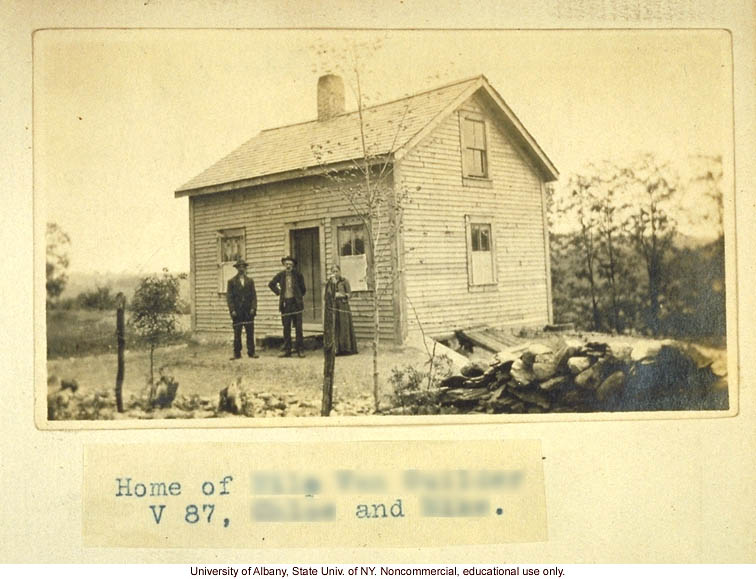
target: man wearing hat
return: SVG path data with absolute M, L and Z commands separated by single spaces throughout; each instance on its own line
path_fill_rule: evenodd
M 291 256 L 285 256 L 281 261 L 286 268 L 277 274 L 268 285 L 271 290 L 279 297 L 279 309 L 282 315 L 284 346 L 282 357 L 291 357 L 291 324 L 294 323 L 296 335 L 296 349 L 298 357 L 304 357 L 303 346 L 302 313 L 304 309 L 304 302 L 303 297 L 306 292 L 304 278 L 301 273 L 294 269 L 297 261 Z
M 250 358 L 259 358 L 255 352 L 254 331 L 254 322 L 257 306 L 257 298 L 253 280 L 247 276 L 247 262 L 240 258 L 234 265 L 238 272 L 235 276 L 228 281 L 227 288 L 227 302 L 234 329 L 234 359 L 239 359 L 241 355 L 241 338 L 242 328 L 246 329 L 246 343 L 247 353 Z

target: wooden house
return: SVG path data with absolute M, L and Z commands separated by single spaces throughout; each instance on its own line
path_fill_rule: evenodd
M 352 307 L 358 338 L 369 338 L 371 293 L 366 286 L 365 228 L 333 174 L 343 171 L 344 176 L 368 151 L 371 162 L 381 166 L 400 209 L 385 212 L 387 234 L 376 249 L 380 294 L 381 337 L 401 344 L 418 325 L 428 335 L 482 325 L 497 327 L 542 325 L 552 321 L 548 240 L 544 198 L 544 185 L 558 177 L 557 169 L 486 78 L 481 75 L 366 109 L 361 113 L 344 111 L 344 90 L 341 78 L 330 75 L 318 80 L 318 120 L 263 131 L 175 191 L 176 197 L 189 197 L 192 323 L 193 331 L 229 333 L 230 323 L 224 292 L 236 258 L 245 257 L 258 291 L 257 336 L 279 335 L 278 298 L 267 289 L 267 283 L 281 267 L 281 256 L 294 254 L 308 287 L 304 318 L 305 331 L 322 329 L 322 300 L 328 265 L 339 262 L 353 289 Z

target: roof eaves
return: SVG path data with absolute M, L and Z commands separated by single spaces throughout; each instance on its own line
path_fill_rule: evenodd
M 357 162 L 364 158 L 358 158 L 338 162 L 326 165 L 316 165 L 288 171 L 264 175 L 248 179 L 237 180 L 224 183 L 195 187 L 188 187 L 183 186 L 174 192 L 174 198 L 193 197 L 216 193 L 233 191 L 263 185 L 321 175 L 331 172 L 342 172 L 356 167 Z M 394 162 L 393 155 L 387 154 L 369 158 L 370 165 L 389 164 Z

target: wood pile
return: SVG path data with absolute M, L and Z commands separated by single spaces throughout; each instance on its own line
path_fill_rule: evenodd
M 705 358 L 693 346 L 669 341 L 640 341 L 634 345 L 611 345 L 603 342 L 560 341 L 554 344 L 534 342 L 497 353 L 487 367 L 472 363 L 462 368 L 461 373 L 442 380 L 436 398 L 439 405 L 458 412 L 517 413 L 727 409 L 727 390 L 711 369 L 712 361 Z

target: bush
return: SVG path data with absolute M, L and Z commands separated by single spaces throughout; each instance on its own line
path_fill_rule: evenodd
M 116 295 L 113 294 L 110 286 L 101 286 L 97 285 L 94 290 L 86 291 L 79 294 L 76 299 L 81 308 L 85 309 L 108 310 L 112 310 L 116 309 L 117 305 Z
M 154 374 L 154 351 L 157 346 L 173 338 L 179 333 L 177 324 L 180 304 L 179 289 L 180 281 L 185 275 L 174 275 L 169 273 L 167 269 L 163 269 L 162 276 L 152 275 L 142 278 L 136 290 L 131 304 L 132 308 L 132 314 L 131 323 L 136 333 L 146 340 L 150 347 L 150 362 L 149 383 L 151 387 L 150 394 L 150 401 L 154 400 L 155 393 Z
M 441 382 L 452 374 L 452 361 L 446 356 L 437 356 L 425 364 L 425 369 L 419 370 L 410 364 L 402 368 L 392 367 L 389 379 L 393 389 L 391 398 L 394 406 L 399 407 L 412 414 L 437 414 L 440 410 L 440 391 L 439 386 Z

